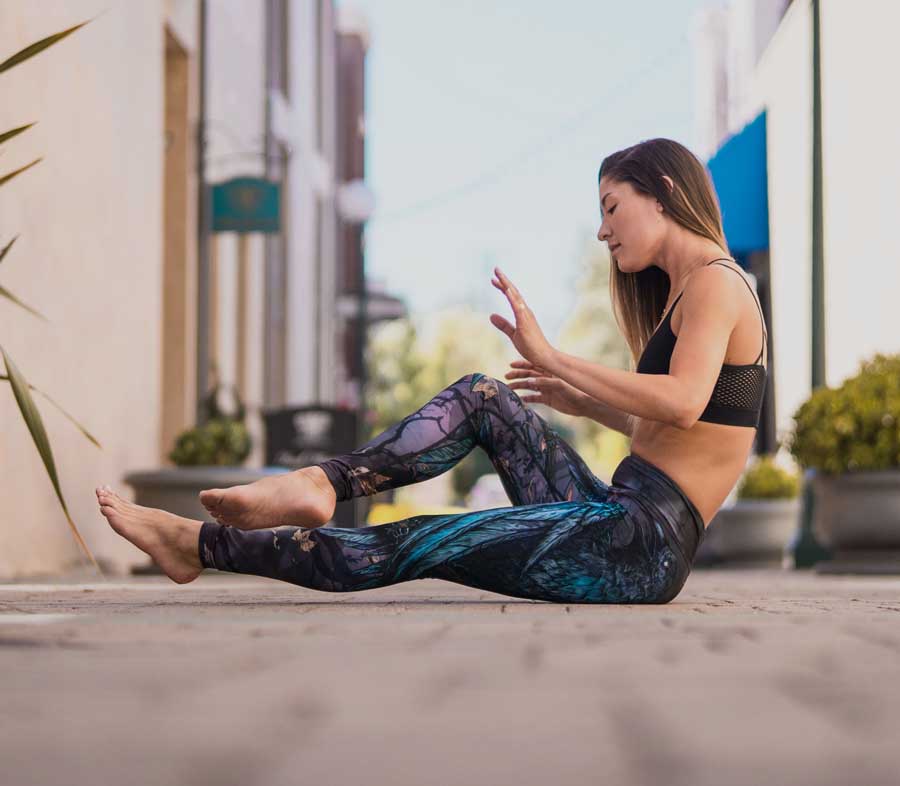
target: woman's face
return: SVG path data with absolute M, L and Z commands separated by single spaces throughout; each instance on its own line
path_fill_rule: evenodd
M 605 177 L 600 180 L 599 187 L 600 206 L 602 222 L 597 234 L 598 240 L 607 243 L 611 255 L 621 272 L 636 272 L 652 265 L 657 252 L 662 245 L 665 231 L 665 221 L 657 200 L 636 190 L 631 183 L 615 181 Z

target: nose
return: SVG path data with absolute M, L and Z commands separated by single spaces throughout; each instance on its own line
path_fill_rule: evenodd
M 605 242 L 610 238 L 610 233 L 608 229 L 604 220 L 601 224 L 597 234 L 598 241 Z

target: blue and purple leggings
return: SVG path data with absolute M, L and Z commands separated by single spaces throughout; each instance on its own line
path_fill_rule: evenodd
M 453 515 L 423 515 L 381 525 L 357 528 L 287 526 L 247 531 L 210 521 L 203 522 L 198 540 L 203 567 L 272 578 L 327 592 L 354 592 L 417 579 L 441 579 L 509 596 L 562 603 L 667 603 L 680 593 L 704 530 L 701 515 L 674 482 L 658 468 L 632 453 L 619 464 L 609 486 L 596 477 L 568 444 L 504 382 L 476 372 L 462 377 L 416 411 L 354 452 L 320 463 L 340 501 L 418 482 L 445 473 L 477 446 L 488 453 L 513 506 Z

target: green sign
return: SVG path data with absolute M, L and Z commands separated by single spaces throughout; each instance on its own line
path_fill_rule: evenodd
M 280 185 L 262 178 L 240 177 L 211 186 L 212 216 L 212 232 L 232 231 L 241 233 L 254 232 L 274 233 L 280 231 Z

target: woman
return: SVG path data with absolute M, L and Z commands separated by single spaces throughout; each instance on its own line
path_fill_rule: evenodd
M 102 512 L 115 530 L 149 553 L 172 579 L 183 584 L 208 568 L 270 577 L 321 590 L 342 592 L 368 589 L 420 578 L 439 578 L 516 597 L 568 603 L 666 603 L 679 595 L 705 528 L 737 480 L 752 447 L 765 386 L 764 319 L 751 287 L 728 253 L 716 197 L 704 165 L 680 143 L 654 138 L 608 156 L 599 170 L 599 193 L 602 222 L 597 236 L 612 252 L 611 285 L 615 316 L 636 361 L 635 372 L 611 368 L 565 354 L 550 345 L 518 290 L 498 268 L 493 284 L 505 294 L 513 310 L 514 323 L 494 313 L 490 321 L 510 338 L 523 360 L 512 362 L 507 384 L 479 373 L 468 374 L 436 395 L 428 404 L 356 451 L 313 466 L 244 486 L 204 491 L 200 495 L 213 520 L 193 521 L 128 503 L 105 487 L 97 490 Z M 488 452 L 514 507 L 454 515 L 424 516 L 361 529 L 321 527 L 330 520 L 336 502 L 428 479 L 446 471 L 477 446 Z M 631 437 L 631 453 L 617 467 L 609 485 L 597 478 L 574 451 L 527 403 L 542 403 L 565 413 L 590 417 Z M 521 399 L 515 389 L 533 391 Z

